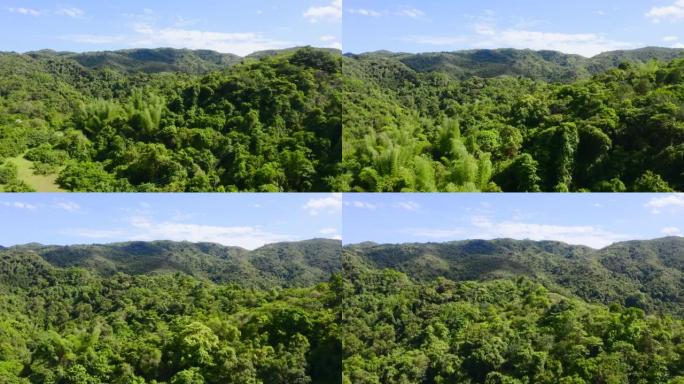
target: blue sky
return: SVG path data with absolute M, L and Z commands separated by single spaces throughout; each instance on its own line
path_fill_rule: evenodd
M 342 16 L 342 0 L 234 0 L 224 1 L 202 0 L 122 0 L 114 1 L 70 0 L 0 0 L 0 33 L 3 37 L 0 50 L 23 52 L 48 48 L 56 50 L 85 51 L 148 47 L 165 47 L 199 49 L 208 49 L 244 55 L 261 50 L 306 45 L 341 48 Z
M 106 243 L 133 240 L 168 240 L 200 242 L 207 241 L 253 249 L 264 244 L 283 241 L 294 241 L 315 238 L 338 238 L 341 230 L 341 216 L 342 202 L 340 194 L 296 194 L 11 194 L 1 194 L 0 203 L 0 245 L 6 246 L 36 242 L 47 244 L 77 244 Z
M 404 52 L 448 51 L 478 48 L 513 48 L 550 49 L 589 57 L 604 51 L 635 48 L 646 46 L 684 47 L 684 0 L 582 0 L 560 1 L 538 0 L 480 0 L 476 1 L 456 0 L 344 0 L 344 51 L 358 53 L 383 49 Z
M 554 240 L 600 248 L 619 241 L 637 239 L 649 239 L 667 236 L 681 236 L 684 232 L 684 194 L 505 194 L 344 194 L 343 225 L 343 243 L 350 244 L 366 241 L 382 243 L 427 242 L 440 242 L 464 239 L 481 239 L 504 238 L 543 240 Z

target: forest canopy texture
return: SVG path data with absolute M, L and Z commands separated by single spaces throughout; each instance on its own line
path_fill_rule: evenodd
M 684 317 L 681 293 L 684 289 L 684 239 L 667 238 L 653 241 L 619 243 L 598 251 L 551 242 L 473 241 L 438 244 L 378 245 L 369 243 L 346 247 L 343 253 L 344 273 L 343 330 L 345 384 L 412 383 L 556 384 L 623 383 L 684 384 Z
M 609 52 L 590 58 L 556 52 L 506 49 L 466 51 L 449 53 L 403 54 L 382 51 L 358 55 L 346 55 L 343 62 L 344 137 L 343 156 L 344 173 L 339 184 L 341 191 L 495 191 L 518 192 L 535 191 L 660 192 L 684 189 L 684 49 L 644 48 L 639 50 Z
M 166 49 L 147 49 L 79 54 L 49 51 L 30 52 L 26 54 L 0 53 L 0 186 L 4 191 L 57 190 L 93 192 L 126 191 L 170 191 L 185 192 L 236 191 L 331 191 L 341 154 L 341 102 L 337 90 L 341 81 L 341 58 L 338 52 L 308 48 L 262 52 L 244 58 L 215 52 Z
M 53 247 L 33 244 L 0 249 L 0 384 L 26 383 L 93 384 L 100 383 L 158 383 L 181 384 L 226 383 L 338 384 L 341 379 L 341 359 L 340 308 L 341 280 L 340 241 L 312 240 L 303 242 L 274 244 L 252 251 L 219 245 L 164 242 L 142 242 L 91 246 Z

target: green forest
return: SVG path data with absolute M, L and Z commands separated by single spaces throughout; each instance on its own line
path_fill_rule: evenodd
M 0 52 L 0 188 L 6 192 L 43 191 L 118 192 L 329 191 L 333 189 L 341 156 L 341 101 L 337 90 L 341 81 L 341 57 L 337 51 L 307 48 L 259 52 L 244 58 L 215 52 L 166 49 L 147 49 L 77 54 L 65 52 L 41 51 L 22 54 Z
M 682 314 L 684 243 L 681 239 L 668 238 L 654 241 L 620 243 L 589 256 L 586 248 L 548 242 L 475 241 L 445 244 L 439 255 L 428 258 L 440 244 L 377 245 L 368 243 L 345 247 L 343 254 L 344 285 L 343 326 L 344 383 L 363 384 L 465 383 L 506 384 L 542 383 L 557 384 L 684 383 L 684 318 Z M 587 290 L 588 270 L 563 271 L 557 260 L 551 261 L 544 272 L 523 268 L 523 260 L 528 259 L 528 265 L 536 265 L 531 248 L 568 259 L 582 258 L 609 268 L 626 254 L 632 254 L 631 260 L 646 259 L 642 264 L 627 260 L 622 271 L 613 270 L 612 281 L 596 281 L 596 291 Z M 631 281 L 646 293 L 633 299 L 613 295 L 629 293 Z M 670 266 L 669 272 L 651 268 L 656 259 Z M 413 257 L 422 259 L 423 270 L 409 267 Z M 446 263 L 465 262 L 461 271 L 453 271 Z M 505 250 L 518 266 L 502 263 Z M 672 291 L 653 291 L 656 285 Z M 661 303 L 650 302 L 653 297 L 660 298 Z M 558 278 L 559 284 L 546 282 Z
M 589 59 L 557 52 L 506 49 L 465 51 L 448 53 L 404 54 L 383 51 L 357 55 L 345 55 L 343 63 L 343 171 L 338 183 L 342 191 L 391 192 L 429 191 L 544 192 L 588 191 L 603 192 L 660 192 L 684 190 L 684 50 L 660 48 L 645 48 L 640 50 L 607 52 Z
M 340 382 L 341 363 L 340 304 L 341 299 L 340 246 L 339 241 L 311 240 L 306 242 L 274 244 L 252 251 L 209 244 L 159 242 L 67 247 L 44 246 L 33 244 L 0 249 L 0 383 L 23 383 L 87 384 L 106 383 L 168 383 L 172 384 L 239 383 L 327 384 Z M 273 253 L 296 260 L 292 263 L 279 262 Z M 258 276 L 255 280 L 244 274 L 246 270 Z M 320 270 L 330 270 L 326 276 Z

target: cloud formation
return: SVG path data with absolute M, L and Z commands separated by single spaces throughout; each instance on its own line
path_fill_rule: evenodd
M 658 23 L 664 20 L 674 22 L 684 20 L 684 0 L 676 0 L 673 4 L 668 6 L 654 7 L 647 12 L 645 16 L 653 21 L 653 22 Z
M 76 18 L 83 17 L 85 14 L 85 12 L 78 8 L 73 7 L 69 8 L 62 8 L 58 9 L 55 13 L 58 15 L 67 16 L 67 17 Z
M 425 17 L 425 12 L 417 8 L 411 7 L 403 7 L 392 10 L 387 9 L 381 10 L 376 10 L 364 8 L 351 8 L 347 11 L 350 14 L 367 17 L 372 17 L 377 18 L 385 16 L 390 16 L 407 17 L 413 19 L 420 19 Z
M 38 206 L 27 203 L 15 201 L 13 202 L 0 202 L 0 205 L 11 208 L 20 209 L 37 210 Z
M 544 240 L 551 240 L 564 242 L 569 244 L 584 245 L 594 248 L 601 248 L 622 240 L 630 238 L 622 234 L 614 233 L 592 225 L 573 226 L 519 222 L 517 221 L 494 221 L 486 217 L 472 217 L 471 223 L 478 232 L 473 238 L 491 239 L 498 238 L 528 239 L 537 241 Z
M 680 229 L 676 227 L 666 227 L 661 230 L 661 233 L 665 234 L 667 236 L 682 236 L 682 233 Z
M 37 10 L 29 8 L 19 7 L 10 7 L 8 8 L 7 8 L 9 12 L 14 13 L 25 15 L 34 16 L 40 16 L 41 12 Z
M 319 198 L 313 198 L 308 201 L 302 208 L 306 210 L 310 215 L 315 216 L 321 213 L 337 214 L 337 213 L 341 212 L 343 203 L 342 202 L 342 193 L 333 193 L 325 197 Z
M 342 0 L 333 0 L 330 4 L 323 6 L 313 6 L 309 8 L 303 13 L 303 17 L 305 17 L 308 21 L 312 23 L 329 22 L 340 22 L 342 18 Z
M 69 212 L 75 212 L 80 210 L 81 209 L 80 205 L 74 202 L 70 201 L 65 201 L 61 202 L 57 202 L 55 205 L 56 208 L 62 209 Z
M 291 241 L 298 240 L 291 236 L 269 232 L 254 226 L 218 226 L 171 222 L 156 222 L 146 216 L 132 216 L 129 221 L 130 226 L 135 230 L 131 239 L 143 241 L 162 240 L 217 243 L 223 245 L 238 246 L 248 249 L 254 249 L 267 244 L 284 241 Z
M 285 48 L 294 44 L 292 42 L 269 39 L 257 33 L 249 32 L 228 33 L 171 27 L 165 28 L 158 28 L 150 23 L 141 22 L 134 25 L 133 36 L 115 35 L 80 34 L 63 36 L 64 39 L 80 43 L 99 44 L 108 44 L 121 43 L 136 47 L 164 47 L 213 50 L 218 52 L 231 53 L 244 56 L 256 51 Z
M 674 194 L 670 194 L 665 196 L 652 198 L 645 206 L 646 208 L 650 209 L 651 213 L 658 214 L 664 211 L 673 212 L 676 210 L 684 209 L 684 193 L 678 193 Z

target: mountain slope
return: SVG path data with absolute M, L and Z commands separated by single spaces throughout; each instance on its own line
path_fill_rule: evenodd
M 623 62 L 645 63 L 655 59 L 667 62 L 681 56 L 684 49 L 651 47 L 638 49 L 606 52 L 591 58 L 554 51 L 540 51 L 513 49 L 482 49 L 451 52 L 436 52 L 412 54 L 382 51 L 346 56 L 352 59 L 371 62 L 390 61 L 397 61 L 418 72 L 443 72 L 460 79 L 476 76 L 486 78 L 505 75 L 526 77 L 539 80 L 558 82 L 571 82 L 616 67 Z
M 664 311 L 684 316 L 684 238 L 673 237 L 654 240 L 619 243 L 599 250 L 555 242 L 518 241 L 508 239 L 490 240 L 473 240 L 442 243 L 385 245 L 351 245 L 344 248 L 344 257 L 348 263 L 364 265 L 372 269 L 396 269 L 420 280 L 429 281 L 437 277 L 443 277 L 458 281 L 526 277 L 562 294 L 578 296 L 586 300 L 604 303 L 617 303 L 641 308 L 648 311 Z
M 208 50 L 198 50 L 163 48 L 155 49 L 132 49 L 112 51 L 86 52 L 82 53 L 66 52 L 57 52 L 49 50 L 45 50 L 25 53 L 29 57 L 40 60 L 58 59 L 69 60 L 76 62 L 85 68 L 94 69 L 110 68 L 127 73 L 143 72 L 147 73 L 170 72 L 180 72 L 196 74 L 206 73 L 228 67 L 241 61 L 242 57 L 231 54 L 226 54 Z
M 341 268 L 340 256 L 341 244 L 337 240 L 316 239 L 300 242 L 272 244 L 250 251 L 237 247 L 228 247 L 210 243 L 197 243 L 162 241 L 121 243 L 100 245 L 50 246 L 35 244 L 11 247 L 0 250 L 0 277 L 7 282 L 16 277 L 35 275 L 35 272 L 27 273 L 17 271 L 39 271 L 43 274 L 51 268 L 63 268 L 80 267 L 106 277 L 119 273 L 137 275 L 179 273 L 220 283 L 233 283 L 249 287 L 298 286 L 308 286 L 326 281 Z
M 345 383 L 506 383 L 511 384 L 534 383 L 542 384 L 573 383 L 680 383 L 684 375 L 683 357 L 684 321 L 667 316 L 646 315 L 640 309 L 587 303 L 576 298 L 552 292 L 526 278 L 502 279 L 480 282 L 455 282 L 443 278 L 418 282 L 401 272 L 368 268 L 355 264 L 345 264 L 345 299 L 343 303 L 344 365 Z M 487 247 L 480 243 L 475 243 L 476 248 Z

